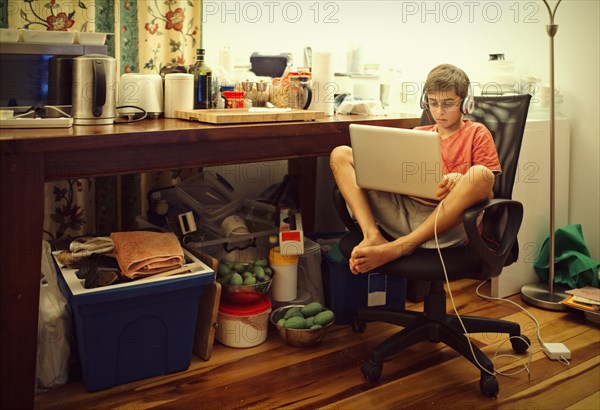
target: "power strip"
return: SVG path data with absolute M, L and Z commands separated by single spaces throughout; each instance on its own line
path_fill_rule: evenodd
M 552 360 L 558 360 L 565 359 L 567 360 L 571 358 L 571 351 L 562 343 L 543 343 L 543 349 L 544 353 Z
M 19 118 L 0 119 L 0 128 L 68 128 L 73 126 L 73 118 L 59 117 L 61 118 L 31 118 L 17 117 Z

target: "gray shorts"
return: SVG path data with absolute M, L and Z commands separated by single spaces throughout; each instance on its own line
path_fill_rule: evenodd
M 367 194 L 373 214 L 380 227 L 392 237 L 397 238 L 405 235 L 415 230 L 431 213 L 435 211 L 436 206 L 422 203 L 410 197 L 404 195 L 373 190 L 368 190 Z M 467 238 L 463 223 L 442 233 L 438 233 L 438 240 L 441 247 L 449 247 L 463 244 L 467 242 Z M 435 238 L 434 238 L 420 245 L 423 248 L 436 248 Z

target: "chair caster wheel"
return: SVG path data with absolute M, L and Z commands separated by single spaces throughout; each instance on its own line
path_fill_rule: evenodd
M 487 397 L 496 398 L 499 391 L 499 385 L 497 380 L 495 376 L 490 375 L 486 373 L 481 375 L 480 382 L 480 390 L 483 395 Z
M 518 354 L 521 354 L 526 352 L 531 344 L 530 339 L 526 336 L 522 334 L 518 337 L 514 337 L 509 340 L 511 340 L 511 344 L 514 352 Z
M 373 361 L 373 360 L 369 360 L 363 363 L 361 370 L 364 376 L 368 381 L 373 382 L 378 381 L 381 375 L 382 369 L 382 364 Z
M 355 318 L 352 324 L 352 331 L 355 333 L 364 333 L 366 330 L 367 325 L 365 321 L 359 320 Z

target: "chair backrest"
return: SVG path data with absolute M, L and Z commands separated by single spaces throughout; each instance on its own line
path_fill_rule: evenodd
M 512 192 L 518 168 L 518 163 L 531 95 L 497 96 L 475 96 L 475 109 L 473 113 L 464 117 L 482 123 L 488 128 L 493 136 L 502 170 L 501 174 L 496 177 L 494 187 L 494 198 L 512 199 Z M 503 266 L 508 266 L 518 259 L 519 249 L 516 239 Z M 490 238 L 501 237 L 497 224 L 484 224 L 483 230 Z M 435 122 L 429 113 L 424 110 L 421 117 L 421 125 L 427 125 Z M 502 221 L 506 215 L 491 215 L 487 220 Z
M 464 116 L 473 121 L 482 123 L 489 129 L 494 139 L 503 173 L 496 178 L 494 186 L 494 197 L 499 198 L 511 199 L 518 166 L 518 161 L 531 97 L 528 93 L 523 95 L 499 96 L 475 96 L 475 108 L 474 113 Z M 423 111 L 421 118 L 421 125 L 427 125 L 435 122 L 427 111 Z

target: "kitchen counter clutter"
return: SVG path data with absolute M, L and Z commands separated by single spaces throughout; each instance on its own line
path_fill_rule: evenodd
M 33 408 L 41 252 L 45 181 L 87 176 L 114 175 L 145 171 L 289 159 L 289 174 L 297 181 L 301 175 L 302 184 L 296 183 L 294 189 L 298 196 L 305 230 L 310 232 L 314 225 L 316 169 L 316 157 L 328 155 L 335 146 L 349 143 L 348 127 L 351 122 L 407 128 L 415 127 L 420 120 L 413 115 L 392 115 L 384 117 L 355 116 L 326 117 L 312 122 L 298 122 L 228 125 L 219 126 L 172 119 L 146 120 L 137 123 L 100 126 L 75 126 L 71 128 L 34 130 L 26 129 L 2 130 L 0 134 L 1 173 L 0 200 L 0 234 L 2 269 L 0 276 L 0 319 L 3 324 L 3 331 L 0 337 L 0 353 L 3 361 L 0 371 L 0 392 L 8 408 Z

